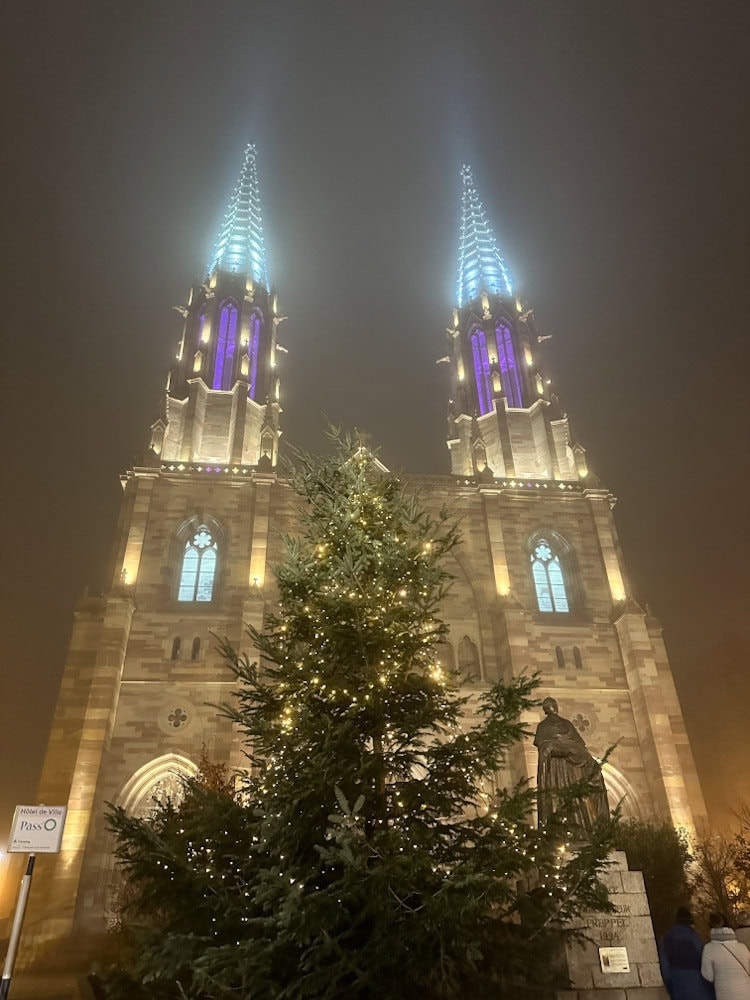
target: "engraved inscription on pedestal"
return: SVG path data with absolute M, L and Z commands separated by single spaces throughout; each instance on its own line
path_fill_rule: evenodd
M 613 913 L 590 913 L 583 917 L 579 925 L 584 929 L 588 940 L 582 945 L 570 944 L 566 946 L 566 958 L 571 987 L 567 990 L 558 991 L 557 1000 L 589 1000 L 592 991 L 601 992 L 604 999 L 609 991 L 616 990 L 621 992 L 611 995 L 630 1000 L 654 1000 L 667 997 L 660 974 L 656 945 L 648 902 L 641 873 L 629 871 L 624 852 L 612 852 L 609 869 L 603 877 L 615 909 Z M 615 971 L 615 962 L 605 969 L 602 962 L 602 950 L 626 949 L 628 971 Z

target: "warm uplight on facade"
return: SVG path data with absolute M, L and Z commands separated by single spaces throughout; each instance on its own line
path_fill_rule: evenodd
M 463 360 L 460 356 L 457 360 L 457 377 L 459 382 L 463 382 L 465 375 Z
M 202 365 L 202 352 L 197 350 L 194 356 L 193 369 L 194 372 L 200 372 Z
M 533 365 L 533 356 L 531 350 L 526 344 L 524 347 L 524 359 L 527 366 L 530 367 Z
M 212 290 L 216 287 L 217 281 L 217 276 L 215 272 L 214 274 L 212 274 L 209 282 L 209 286 Z
M 200 342 L 204 344 L 208 344 L 210 339 L 210 323 L 204 323 L 201 332 Z
M 624 583 L 617 558 L 615 552 L 609 552 L 605 557 L 605 566 L 611 595 L 614 603 L 620 603 L 626 600 L 626 593 Z

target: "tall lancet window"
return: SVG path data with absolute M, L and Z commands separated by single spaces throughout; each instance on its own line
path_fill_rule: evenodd
M 184 548 L 178 596 L 178 601 L 199 602 L 211 601 L 213 595 L 217 558 L 217 544 L 208 528 L 202 524 L 188 540 Z
M 222 306 L 220 312 L 212 389 L 230 389 L 232 381 L 237 339 L 238 315 L 238 310 L 235 302 L 227 301 Z
M 484 331 L 480 329 L 475 329 L 471 336 L 471 342 L 480 414 L 484 415 L 491 410 L 492 388 L 489 361 Z
M 249 356 L 249 381 L 250 381 L 248 394 L 251 399 L 255 399 L 257 387 L 257 377 L 258 357 L 260 334 L 262 320 L 259 312 L 255 311 L 251 314 L 250 327 L 250 336 L 248 348 Z
M 205 344 L 209 342 L 210 336 L 210 324 L 208 323 L 205 309 L 200 312 L 198 323 L 198 336 L 199 344 Z
M 566 613 L 570 610 L 564 575 L 559 556 L 546 539 L 540 538 L 536 544 L 530 556 L 538 606 L 539 610 L 543 612 L 557 612 Z
M 517 368 L 511 330 L 508 324 L 500 321 L 496 328 L 496 338 L 499 364 L 503 389 L 509 406 L 517 408 L 522 407 L 522 398 L 520 381 Z

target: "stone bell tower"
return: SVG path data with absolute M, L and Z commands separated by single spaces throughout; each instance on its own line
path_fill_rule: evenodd
M 573 480 L 586 468 L 584 450 L 572 440 L 569 423 L 541 370 L 534 314 L 514 292 L 509 270 L 501 256 L 473 182 L 471 168 L 465 165 L 462 169 L 462 194 L 457 303 L 448 332 L 451 391 L 448 444 L 453 474 L 470 476 Z
M 217 761 L 239 766 L 237 743 L 231 725 L 212 707 L 227 700 L 231 680 L 216 650 L 216 635 L 225 636 L 239 649 L 248 648 L 244 624 L 261 626 L 271 597 L 266 589 L 267 563 L 281 557 L 281 532 L 290 525 L 289 490 L 276 474 L 281 414 L 277 332 L 280 321 L 276 293 L 270 284 L 261 216 L 256 148 L 249 144 L 204 278 L 190 289 L 186 304 L 177 308 L 184 320 L 176 355 L 146 453 L 122 477 L 123 494 L 108 587 L 101 595 L 86 595 L 78 604 L 39 791 L 40 802 L 69 803 L 68 818 L 60 855 L 40 858 L 38 889 L 32 898 L 21 962 L 65 963 L 75 951 L 82 953 L 104 932 L 113 904 L 113 845 L 105 820 L 107 803 L 117 803 L 136 813 L 147 811 L 154 796 L 180 787 L 180 778 L 194 773 L 204 748 Z
M 443 501 L 461 514 L 464 544 L 456 555 L 455 579 L 444 609 L 457 648 L 446 653 L 482 682 L 535 672 L 540 678 L 540 695 L 554 696 L 599 759 L 616 743 L 617 747 L 603 770 L 611 805 L 622 801 L 624 815 L 643 818 L 659 816 L 691 831 L 706 813 L 659 621 L 636 600 L 627 570 L 613 514 L 616 499 L 594 476 L 544 369 L 534 311 L 520 298 L 476 190 L 470 166 L 462 166 L 457 294 L 447 335 L 448 353 L 442 359 L 449 371 L 448 445 L 453 487 L 440 493 Z M 537 754 L 530 742 L 516 748 L 507 782 L 536 778 Z
M 247 145 L 242 166 L 205 279 L 190 290 L 187 305 L 179 308 L 185 320 L 175 366 L 168 379 L 162 412 L 152 427 L 151 448 L 158 459 L 187 465 L 240 464 L 270 470 L 276 466 L 279 434 L 279 380 L 276 362 L 278 317 L 276 295 L 269 285 L 261 215 L 255 145 Z

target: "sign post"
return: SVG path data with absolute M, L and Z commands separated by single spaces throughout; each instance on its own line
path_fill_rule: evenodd
M 16 806 L 7 853 L 28 853 L 28 864 L 22 880 L 0 984 L 0 1000 L 7 1000 L 16 955 L 19 941 L 37 853 L 59 853 L 67 810 L 67 806 L 38 806 Z

